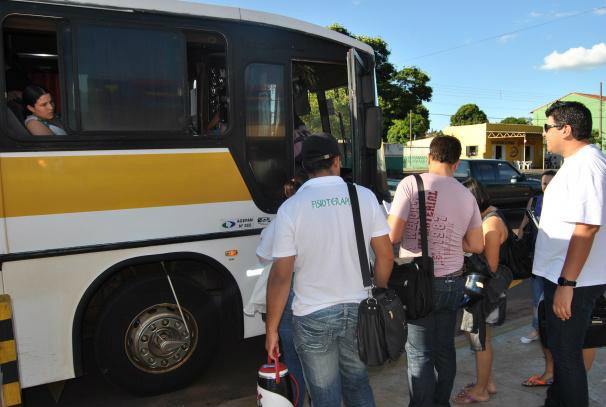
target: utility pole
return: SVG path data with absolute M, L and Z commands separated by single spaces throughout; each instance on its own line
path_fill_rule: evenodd
M 412 167 L 412 139 L 412 110 L 409 110 L 409 163 L 411 169 Z

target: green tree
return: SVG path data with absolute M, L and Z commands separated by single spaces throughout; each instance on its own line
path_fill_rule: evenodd
M 385 87 L 396 73 L 395 66 L 388 61 L 390 53 L 387 43 L 379 37 L 357 36 L 353 34 L 344 27 L 336 22 L 327 27 L 332 30 L 359 40 L 367 44 L 374 49 L 375 57 L 375 69 L 377 80 L 378 93 L 381 95 Z
M 346 138 L 350 133 L 350 125 L 349 102 L 346 87 L 340 87 L 325 91 L 325 98 L 332 104 L 333 108 L 329 118 L 332 135 L 339 139 Z M 310 105 L 310 112 L 306 115 L 299 116 L 305 124 L 308 130 L 312 133 L 320 133 L 323 131 L 317 96 L 315 93 L 309 93 L 308 97 Z
M 451 115 L 450 124 L 454 126 L 463 125 L 469 125 L 483 123 L 489 123 L 486 114 L 475 104 L 466 104 L 461 106 L 452 117 Z
M 601 140 L 599 135 L 599 131 L 594 129 L 592 131 L 590 139 L 592 143 L 596 145 L 600 148 L 602 147 L 602 140 Z
M 326 27 L 329 29 L 340 33 L 351 37 L 354 37 L 352 33 L 345 28 L 345 27 L 338 23 L 334 23 Z
M 510 116 L 511 117 L 507 117 L 499 122 L 502 124 L 526 124 L 526 125 L 531 123 L 531 118 L 519 117 L 518 118 Z
M 420 109 L 422 102 L 431 100 L 432 94 L 432 89 L 429 85 L 430 77 L 417 67 L 405 67 L 399 71 L 389 60 L 390 51 L 387 43 L 381 38 L 355 35 L 338 23 L 334 23 L 327 28 L 357 39 L 367 44 L 374 49 L 375 57 L 375 69 L 379 99 L 379 104 L 382 110 L 384 122 L 384 129 L 389 129 L 395 120 L 407 120 L 408 112 L 412 111 L 422 115 L 429 124 L 429 113 L 426 108 Z
M 408 115 L 403 119 L 398 119 L 394 120 L 387 133 L 387 141 L 390 143 L 399 143 L 403 144 L 410 140 L 409 116 Z M 429 128 L 429 120 L 421 114 L 415 112 L 411 115 L 413 139 L 422 137 Z
M 388 130 L 387 135 L 387 143 L 394 143 L 405 144 L 409 139 L 409 123 L 408 118 L 406 120 L 396 119 Z
M 429 121 L 429 113 L 427 109 L 423 107 L 422 102 L 431 100 L 432 93 L 432 89 L 428 84 L 430 79 L 428 75 L 416 67 L 405 67 L 394 74 L 391 79 L 385 87 L 383 93 L 380 93 L 380 105 L 384 114 L 386 128 L 390 127 L 392 122 L 397 119 L 405 119 L 408 114 L 411 110 L 423 116 L 428 123 Z
M 428 137 L 437 137 L 446 135 L 441 131 L 443 130 L 435 130 L 433 129 L 428 132 L 427 132 L 425 136 Z

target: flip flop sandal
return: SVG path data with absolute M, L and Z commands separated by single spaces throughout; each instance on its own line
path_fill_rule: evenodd
M 552 379 L 545 381 L 541 379 L 541 376 L 536 375 L 538 376 L 532 376 L 522 383 L 523 386 L 528 387 L 540 387 L 549 386 L 553 383 L 553 379 Z
M 470 395 L 464 390 L 463 390 L 452 400 L 454 404 L 462 405 L 469 404 L 474 404 L 484 402 L 486 402 L 490 400 L 490 398 L 483 400 L 476 399 L 476 398 Z
M 468 383 L 464 388 L 465 391 L 475 386 L 477 384 L 475 383 Z M 490 391 L 488 390 L 489 395 L 493 395 L 497 394 L 497 391 Z

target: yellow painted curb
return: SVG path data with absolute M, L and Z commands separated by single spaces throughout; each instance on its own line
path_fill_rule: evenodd
M 0 295 L 0 371 L 2 374 L 2 395 L 1 399 L 2 403 L 2 407 L 10 407 L 21 406 L 22 402 L 21 397 L 21 392 L 18 369 L 16 343 L 14 339 L 14 334 L 12 320 L 12 313 L 10 295 Z

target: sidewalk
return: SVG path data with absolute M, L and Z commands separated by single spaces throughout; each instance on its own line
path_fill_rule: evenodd
M 494 330 L 493 345 L 495 350 L 493 371 L 498 392 L 488 402 L 478 403 L 484 407 L 509 407 L 513 406 L 526 407 L 543 406 L 546 387 L 530 388 L 521 386 L 521 382 L 532 375 L 542 373 L 543 359 L 540 346 L 536 341 L 530 344 L 522 344 L 519 338 L 528 332 L 530 324 L 530 318 L 522 318 L 508 322 Z M 371 382 L 378 407 L 405 406 L 409 403 L 406 370 L 406 361 L 404 357 L 396 363 L 370 370 Z M 588 376 L 589 386 L 590 407 L 606 406 L 606 348 L 600 348 L 594 364 Z M 453 394 L 475 379 L 475 359 L 467 344 L 466 338 L 459 336 L 456 341 L 457 351 L 457 374 Z M 256 395 L 226 402 L 217 407 L 251 407 L 256 405 Z

